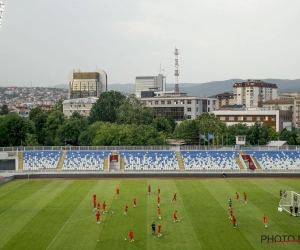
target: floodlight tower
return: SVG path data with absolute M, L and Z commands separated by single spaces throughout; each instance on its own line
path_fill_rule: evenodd
M 0 27 L 1 29 L 2 20 L 4 9 L 4 5 L 1 1 L 0 4 Z
M 178 67 L 179 67 L 178 60 L 179 51 L 175 46 L 175 53 L 174 51 L 175 59 L 175 68 L 174 72 L 175 80 L 175 90 L 179 90 L 178 81 L 179 72 Z

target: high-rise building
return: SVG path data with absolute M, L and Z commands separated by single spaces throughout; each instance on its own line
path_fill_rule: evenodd
M 158 74 L 158 76 L 137 76 L 135 80 L 136 91 L 135 92 L 137 98 L 140 98 L 141 96 L 141 92 L 144 91 L 150 91 L 148 90 L 157 91 L 166 91 L 166 77 L 161 74 Z
M 262 103 L 267 101 L 270 100 L 277 99 L 277 85 L 275 84 L 267 83 L 263 81 L 259 80 L 249 80 L 246 82 L 236 83 L 233 85 L 234 95 L 234 103 L 238 105 L 243 105 L 246 107 L 262 107 Z
M 105 71 L 96 68 L 95 72 L 80 72 L 80 70 L 76 70 L 72 71 L 69 75 L 69 99 L 83 98 L 92 97 L 99 97 L 102 92 L 106 92 L 107 90 L 107 75 Z

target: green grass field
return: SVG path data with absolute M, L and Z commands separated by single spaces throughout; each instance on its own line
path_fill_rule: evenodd
M 300 193 L 299 180 L 271 180 L 265 179 L 243 180 L 214 179 L 210 180 L 171 180 L 152 179 L 144 180 L 16 180 L 0 186 L 0 249 L 107 249 L 111 250 L 118 249 L 182 249 L 186 250 L 195 249 L 299 249 L 300 243 L 291 242 L 270 244 L 265 241 L 261 243 L 261 236 L 293 235 L 297 241 L 300 234 L 300 218 L 292 217 L 286 212 L 281 213 L 277 211 L 279 200 L 279 189 L 292 190 Z M 100 202 L 106 201 L 109 212 L 105 214 L 101 213 L 101 224 L 97 224 L 92 199 L 94 192 Z M 151 221 L 162 224 L 162 237 L 151 237 Z M 233 210 L 237 220 L 238 226 L 235 230 L 229 217 L 228 204 L 229 198 L 233 199 Z M 157 219 L 157 186 L 161 187 L 161 202 L 162 220 Z M 135 242 L 129 243 L 127 232 L 131 229 L 134 233 Z M 267 215 L 269 229 L 264 228 L 263 221 L 263 213 Z M 180 222 L 173 223 L 173 213 L 176 209 Z M 177 203 L 170 203 L 174 192 L 177 192 Z M 120 197 L 115 200 L 115 190 L 118 186 L 120 190 Z M 129 204 L 129 213 L 125 217 L 124 213 L 125 204 Z M 240 202 L 235 202 L 235 192 L 240 193 Z M 243 192 L 247 192 L 248 202 L 244 204 L 243 197 Z M 147 194 L 147 187 L 149 183 L 152 188 L 151 196 Z M 137 197 L 137 207 L 133 208 L 133 196 Z

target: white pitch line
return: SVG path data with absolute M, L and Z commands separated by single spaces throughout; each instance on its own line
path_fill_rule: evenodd
M 69 218 L 65 223 L 63 226 L 51 242 L 46 249 L 46 250 L 49 249 L 49 248 L 60 233 L 68 223 L 70 219 L 71 219 L 73 215 L 85 200 L 90 193 L 92 191 L 88 192 L 86 196 L 82 201 L 73 212 Z
M 258 186 L 266 191 L 276 197 L 278 197 L 272 193 L 260 185 L 251 180 L 251 182 L 252 182 Z

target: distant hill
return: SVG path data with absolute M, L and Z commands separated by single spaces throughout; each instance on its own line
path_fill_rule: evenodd
M 213 96 L 225 92 L 233 92 L 233 84 L 238 82 L 247 81 L 244 79 L 229 79 L 231 80 L 217 81 L 202 83 L 180 83 L 179 88 L 180 92 L 186 92 L 190 96 Z M 293 80 L 277 79 L 259 79 L 268 83 L 272 83 L 277 84 L 278 92 L 300 92 L 300 79 Z M 135 92 L 135 84 L 108 84 L 108 90 L 114 90 L 130 94 Z M 64 84 L 58 85 L 52 87 L 63 88 L 68 88 L 68 84 Z M 169 91 L 174 89 L 174 84 L 167 84 L 167 90 Z

